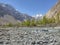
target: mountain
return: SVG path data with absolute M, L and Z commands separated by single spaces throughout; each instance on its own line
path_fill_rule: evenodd
M 49 18 L 56 17 L 56 14 L 57 16 L 60 12 L 60 0 L 58 0 L 58 2 L 46 13 L 46 17 Z
M 12 6 L 8 4 L 0 3 L 0 24 L 11 23 L 15 24 L 16 23 L 19 21 L 23 21 L 28 19 L 31 20 L 33 18 L 27 14 L 22 13 L 18 11 Z

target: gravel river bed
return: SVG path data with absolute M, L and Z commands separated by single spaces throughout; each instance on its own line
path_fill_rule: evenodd
M 0 28 L 0 45 L 60 45 L 60 29 L 58 28 L 30 28 L 24 27 L 26 28 L 19 27 L 21 28 Z

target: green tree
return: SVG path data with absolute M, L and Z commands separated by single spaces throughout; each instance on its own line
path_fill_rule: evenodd
M 22 26 L 30 26 L 30 20 L 27 20 L 22 22 Z
M 42 20 L 40 22 L 41 24 L 46 25 L 48 23 L 48 19 L 44 16 Z
M 32 19 L 30 22 L 30 26 L 36 26 L 37 23 L 36 23 L 35 19 Z
M 6 26 L 11 27 L 14 25 L 11 23 L 10 23 Z
M 59 23 L 60 21 L 59 16 L 60 16 L 59 12 L 56 16 L 56 22 Z
M 21 26 L 21 22 L 20 24 L 19 22 L 14 25 L 15 26 L 20 27 Z

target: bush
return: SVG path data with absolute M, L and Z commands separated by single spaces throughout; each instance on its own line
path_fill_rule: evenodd
M 10 27 L 15 26 L 11 23 L 10 23 L 6 26 Z

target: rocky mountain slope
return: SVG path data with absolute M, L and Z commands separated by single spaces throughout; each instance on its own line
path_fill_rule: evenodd
M 60 13 L 60 1 L 58 1 L 50 10 L 46 13 L 46 17 L 49 18 L 50 18 L 54 17 Z
M 0 24 L 4 24 L 9 22 L 15 24 L 13 23 L 17 23 L 19 21 L 23 21 L 29 19 L 29 20 L 33 18 L 27 14 L 24 14 L 19 12 L 14 8 L 10 5 L 6 4 L 0 3 Z

